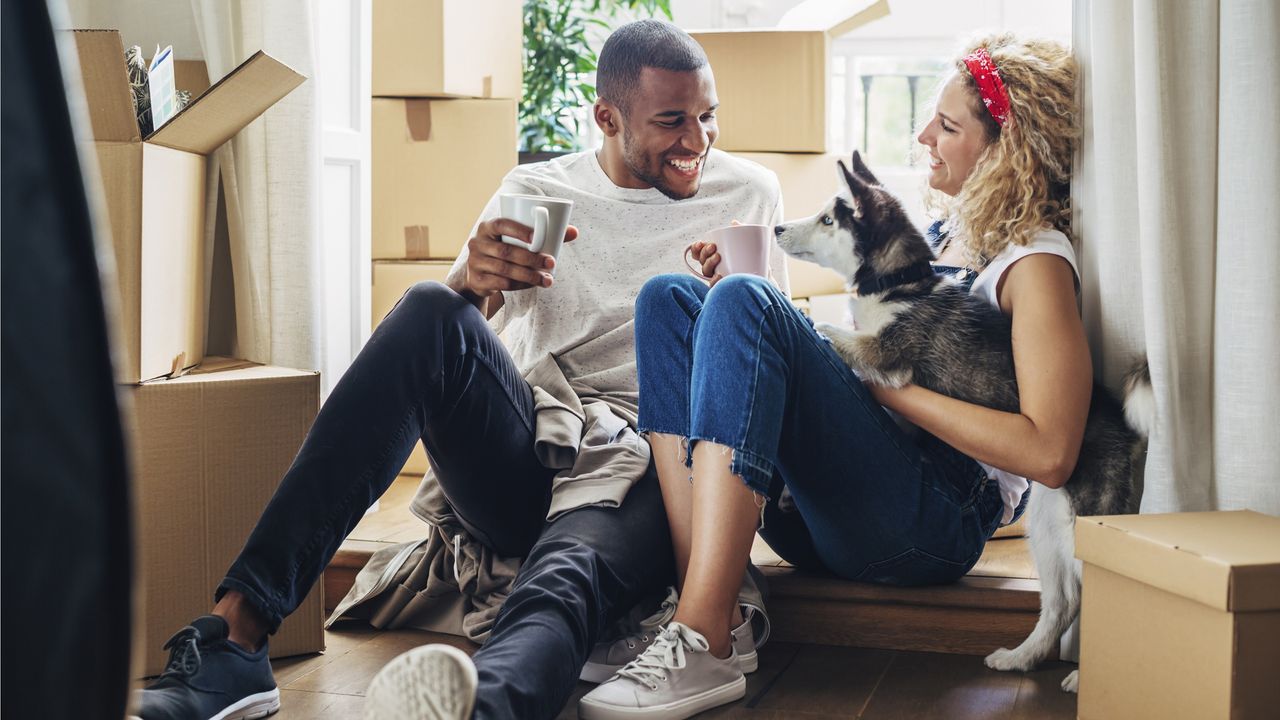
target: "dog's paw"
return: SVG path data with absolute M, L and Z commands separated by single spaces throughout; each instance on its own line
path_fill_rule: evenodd
M 1061 687 L 1063 691 L 1071 693 L 1078 693 L 1079 687 L 1079 670 L 1077 669 L 1070 672 L 1061 683 Z
M 833 340 L 840 337 L 843 337 L 848 334 L 848 330 L 838 325 L 828 322 L 820 321 L 814 323 L 814 329 L 821 335 Z
M 1017 649 L 1013 650 L 1002 648 L 985 657 L 984 664 L 991 669 L 1002 671 L 1026 671 L 1032 669 L 1036 664 L 1035 660 L 1028 654 Z

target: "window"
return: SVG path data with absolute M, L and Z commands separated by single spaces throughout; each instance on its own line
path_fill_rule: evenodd
M 857 148 L 871 165 L 879 167 L 914 167 L 918 155 L 915 151 L 917 131 L 928 120 L 940 81 L 946 70 L 946 59 L 942 57 L 840 56 L 833 57 L 832 83 L 832 146 L 845 153 Z

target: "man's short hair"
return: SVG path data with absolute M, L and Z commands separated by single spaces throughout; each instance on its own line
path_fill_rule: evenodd
M 617 106 L 627 113 L 632 95 L 638 84 L 642 69 L 646 67 L 679 72 L 697 71 L 708 64 L 708 59 L 701 46 L 685 32 L 671 23 L 654 19 L 647 19 L 629 23 L 615 30 L 605 42 L 598 59 L 596 75 L 598 97 Z

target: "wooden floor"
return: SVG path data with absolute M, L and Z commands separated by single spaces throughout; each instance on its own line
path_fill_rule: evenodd
M 760 650 L 761 668 L 749 677 L 745 700 L 709 712 L 699 717 L 790 718 L 1075 718 L 1075 696 L 1061 691 L 1058 684 L 1074 666 L 1053 661 L 1032 674 L 1002 673 L 986 669 L 977 655 L 1026 636 L 1038 607 L 1038 583 L 1024 537 L 992 540 L 971 575 L 953 586 L 934 589 L 881 588 L 795 573 L 761 541 L 753 549 L 752 560 L 769 577 L 775 639 Z M 360 622 L 344 623 L 327 634 L 328 650 L 322 655 L 273 662 L 284 699 L 280 718 L 359 718 L 363 693 L 374 674 L 398 653 L 428 642 L 445 642 L 470 651 L 475 647 L 460 638 L 413 630 L 377 631 Z M 407 507 L 418 480 L 403 475 L 358 526 L 325 575 L 326 606 L 337 604 L 368 554 L 383 546 L 420 538 L 423 524 L 409 514 Z M 576 718 L 576 700 L 592 687 L 582 682 L 559 718 Z M 875 649 L 879 647 L 941 649 L 948 654 L 898 649 Z
M 984 668 L 980 658 L 971 656 L 771 642 L 760 650 L 760 670 L 748 676 L 747 696 L 739 702 L 704 713 L 699 718 L 799 719 L 842 718 L 937 720 L 963 720 L 969 718 L 1063 720 L 1075 717 L 1075 696 L 1061 691 L 1058 685 L 1073 666 L 1055 661 L 1029 674 L 1001 673 Z M 475 647 L 459 638 L 416 630 L 378 631 L 351 621 L 327 633 L 327 651 L 322 655 L 274 661 L 273 666 L 282 694 L 281 720 L 350 720 L 360 717 L 365 689 L 376 672 L 399 653 L 425 643 L 445 642 L 470 651 Z M 561 720 L 577 719 L 576 701 L 594 686 L 582 682 L 559 716 Z

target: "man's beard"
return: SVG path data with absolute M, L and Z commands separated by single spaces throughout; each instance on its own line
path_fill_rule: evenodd
M 700 187 L 700 178 L 692 191 L 687 194 L 683 194 L 671 187 L 663 175 L 663 161 L 658 160 L 658 167 L 652 171 L 644 167 L 647 158 L 637 151 L 632 134 L 628 129 L 624 127 L 623 138 L 623 159 L 628 169 L 634 176 L 655 188 L 664 195 L 675 200 L 681 200 L 693 197 Z

